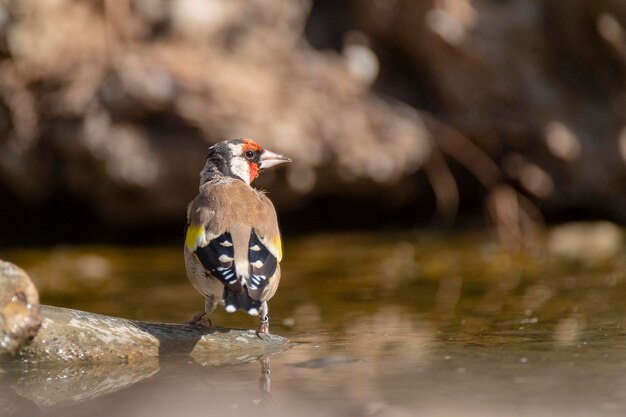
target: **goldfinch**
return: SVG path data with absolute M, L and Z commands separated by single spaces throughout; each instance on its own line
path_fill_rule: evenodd
M 199 193 L 188 207 L 185 235 L 184 256 L 187 275 L 193 287 L 205 297 L 204 312 L 195 316 L 191 323 L 211 326 L 210 320 L 203 320 L 204 316 L 213 312 L 219 304 L 223 304 L 229 313 L 242 309 L 251 315 L 260 317 L 259 334 L 269 333 L 268 300 L 275 294 L 281 277 L 280 266 L 282 255 L 281 240 L 276 212 L 272 203 L 264 193 L 251 187 L 252 182 L 262 170 L 291 161 L 288 157 L 264 149 L 251 139 L 244 138 L 224 141 L 214 145 L 210 148 L 200 175 Z

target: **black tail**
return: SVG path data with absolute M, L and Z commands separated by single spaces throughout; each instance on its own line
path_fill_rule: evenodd
M 252 315 L 258 315 L 261 305 L 261 301 L 252 299 L 248 294 L 247 291 L 242 291 L 241 293 L 237 294 L 225 287 L 223 296 L 225 308 L 228 312 L 233 312 L 239 309 L 242 309 Z

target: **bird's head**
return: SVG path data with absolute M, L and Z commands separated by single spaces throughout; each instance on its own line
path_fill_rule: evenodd
M 247 138 L 223 141 L 213 145 L 209 150 L 204 167 L 200 175 L 202 184 L 219 175 L 239 178 L 249 184 L 256 179 L 261 171 L 268 168 L 285 163 L 291 162 L 290 159 L 282 155 L 264 149 L 254 141 Z

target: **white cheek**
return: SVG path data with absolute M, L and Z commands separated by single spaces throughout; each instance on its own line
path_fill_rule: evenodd
M 230 168 L 233 173 L 242 179 L 249 184 L 250 182 L 250 174 L 248 162 L 242 158 L 236 157 L 231 160 L 230 164 Z

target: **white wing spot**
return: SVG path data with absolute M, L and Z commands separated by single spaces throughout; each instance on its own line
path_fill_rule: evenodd
M 250 247 L 251 250 L 255 251 L 259 251 L 262 249 L 259 247 L 260 246 L 255 244 L 254 246 Z
M 230 257 L 224 254 L 217 259 L 221 262 L 229 262 L 233 260 L 233 257 Z
M 219 242 L 220 245 L 226 247 L 232 247 L 233 245 L 233 243 L 227 240 Z
M 250 264 L 252 265 L 252 266 L 256 268 L 260 268 L 264 265 L 262 261 L 258 260 Z

